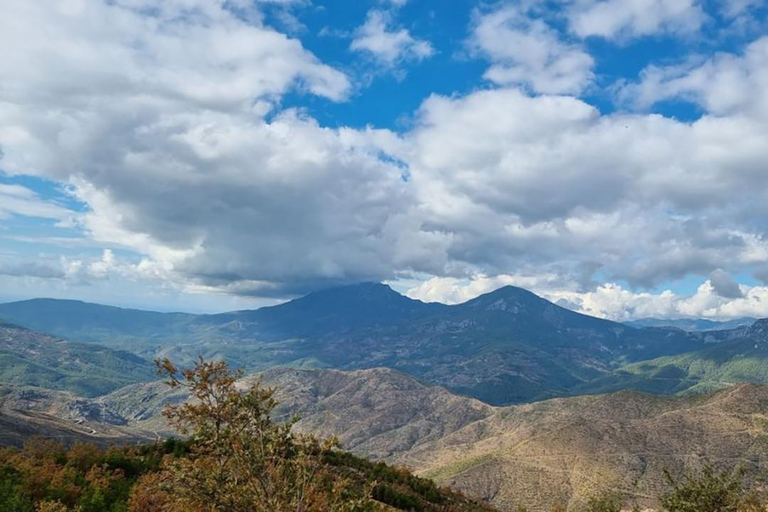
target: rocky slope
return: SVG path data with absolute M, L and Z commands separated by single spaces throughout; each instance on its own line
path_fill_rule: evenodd
M 274 369 L 261 376 L 265 384 L 278 387 L 279 415 L 300 414 L 298 428 L 327 435 L 337 433 L 346 448 L 357 454 L 408 466 L 429 477 L 487 501 L 503 510 L 516 510 L 519 505 L 543 511 L 558 503 L 575 505 L 594 492 L 608 488 L 620 490 L 628 500 L 651 506 L 664 485 L 663 469 L 678 473 L 685 467 L 696 467 L 705 460 L 730 468 L 743 464 L 753 477 L 768 469 L 768 386 L 738 385 L 715 393 L 683 397 L 661 397 L 626 391 L 614 394 L 555 399 L 527 405 L 495 408 L 473 399 L 457 396 L 442 388 L 425 384 L 404 374 L 384 368 L 357 371 Z M 135 439 L 165 432 L 157 413 L 164 403 L 184 399 L 177 391 L 163 389 L 160 383 L 135 385 L 75 407 L 71 406 L 72 395 L 56 393 L 49 399 L 19 397 L 20 390 L 5 391 L 2 415 L 45 414 L 49 417 L 67 418 L 71 424 L 104 425 L 105 433 L 120 432 Z M 69 405 L 53 405 L 67 395 Z
M 85 398 L 66 392 L 29 387 L 1 386 L 0 391 L 0 445 L 21 446 L 29 437 L 38 436 L 54 439 L 66 444 L 77 442 L 92 442 L 102 445 L 113 444 L 152 442 L 159 437 L 154 431 L 146 430 L 136 423 L 131 423 L 95 399 Z
M 628 391 L 613 394 L 555 399 L 527 405 L 497 408 L 451 394 L 390 370 L 370 370 L 351 373 L 283 370 L 269 376 L 269 381 L 283 386 L 284 406 L 303 415 L 299 426 L 316 432 L 337 433 L 352 451 L 405 464 L 442 483 L 488 501 L 502 510 L 515 510 L 523 504 L 531 510 L 548 510 L 557 503 L 575 505 L 592 494 L 608 488 L 620 490 L 630 502 L 652 507 L 665 485 L 663 470 L 668 469 L 674 474 L 707 461 L 730 468 L 742 464 L 755 475 L 768 469 L 768 386 L 740 385 L 712 394 L 686 397 L 660 397 Z

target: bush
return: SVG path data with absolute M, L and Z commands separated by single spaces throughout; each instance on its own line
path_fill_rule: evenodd
M 749 494 L 744 485 L 744 469 L 733 472 L 718 472 L 710 465 L 706 465 L 700 472 L 685 474 L 681 480 L 675 480 L 667 470 L 665 474 L 671 489 L 661 497 L 661 504 L 667 512 L 740 512 L 742 503 L 746 503 Z
M 623 500 L 619 494 L 609 491 L 604 491 L 588 499 L 584 509 L 585 512 L 621 512 Z

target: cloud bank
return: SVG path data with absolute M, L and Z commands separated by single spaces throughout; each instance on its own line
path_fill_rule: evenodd
M 160 4 L 138 0 L 72 0 L 45 7 L 30 1 L 9 0 L 0 23 L 0 45 L 14 50 L 0 62 L 0 164 L 7 175 L 30 175 L 58 181 L 85 209 L 79 213 L 41 199 L 21 185 L 0 185 L 0 220 L 14 216 L 39 217 L 76 226 L 92 241 L 136 254 L 134 263 L 124 264 L 114 254 L 86 272 L 6 261 L 1 273 L 56 279 L 93 279 L 99 272 L 162 280 L 183 288 L 265 297 L 285 297 L 330 285 L 369 280 L 424 280 L 411 294 L 425 299 L 453 301 L 515 276 L 529 276 L 528 286 L 600 316 L 715 315 L 768 314 L 763 287 L 738 285 L 731 275 L 754 274 L 758 280 L 768 275 L 768 144 L 768 38 L 757 38 L 743 50 L 646 68 L 637 81 L 623 81 L 615 90 L 626 109 L 603 113 L 581 96 L 595 84 L 595 63 L 582 38 L 628 39 L 657 34 L 689 34 L 701 28 L 702 6 L 684 1 L 627 11 L 619 0 L 570 2 L 561 26 L 535 10 L 504 4 L 475 14 L 466 40 L 472 54 L 487 61 L 488 86 L 453 95 L 427 96 L 404 130 L 323 126 L 307 109 L 282 107 L 283 98 L 296 93 L 333 102 L 353 101 L 350 76 L 321 60 L 295 40 L 268 26 L 255 3 L 202 0 L 170 0 Z M 383 11 L 373 9 L 357 33 L 351 49 L 368 51 L 388 65 L 430 56 L 436 49 L 395 26 Z M 671 99 L 695 103 L 704 114 L 689 122 L 646 112 L 654 104 Z M 692 297 L 648 292 L 694 274 L 706 281 Z

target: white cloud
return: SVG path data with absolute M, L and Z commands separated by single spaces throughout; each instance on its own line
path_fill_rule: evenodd
M 707 275 L 724 264 L 741 267 L 760 264 L 766 257 L 766 233 L 759 221 L 745 225 L 742 219 L 766 218 L 759 206 L 768 200 L 768 147 L 758 142 L 768 136 L 768 123 L 736 118 L 705 117 L 691 125 L 655 115 L 601 115 L 589 105 L 572 97 L 530 97 L 514 89 L 476 92 L 461 98 L 432 97 L 422 105 L 415 129 L 406 137 L 410 145 L 407 157 L 420 206 L 433 230 L 452 234 L 446 273 L 481 272 L 492 275 L 529 265 L 573 274 L 586 264 L 599 267 L 602 275 L 612 279 L 626 279 L 634 285 L 651 286 L 692 273 Z
M 379 63 L 388 67 L 393 67 L 403 62 L 424 60 L 434 54 L 434 49 L 428 41 L 414 38 L 407 29 L 393 27 L 392 13 L 374 9 L 368 12 L 365 23 L 356 30 L 350 46 L 351 51 L 365 52 L 373 56 Z
M 697 103 L 708 112 L 719 116 L 736 114 L 756 118 L 761 123 L 768 118 L 768 95 L 765 90 L 768 85 L 768 37 L 762 37 L 747 46 L 741 55 L 721 53 L 705 60 L 694 61 L 686 64 L 663 67 L 651 66 L 641 72 L 641 79 L 638 83 L 625 85 L 620 91 L 620 98 L 625 102 L 639 108 L 646 108 L 660 101 L 674 99 L 681 99 Z
M 269 123 L 263 118 L 283 93 L 296 86 L 333 99 L 343 99 L 349 87 L 346 76 L 320 62 L 297 42 L 261 25 L 255 10 L 248 22 L 225 9 L 220 1 L 167 1 L 150 10 L 141 2 L 84 0 L 47 7 L 17 0 L 7 4 L 0 25 L 0 44 L 15 51 L 0 62 L 2 90 L 0 138 L 5 155 L 2 165 L 8 173 L 41 175 L 69 183 L 72 194 L 90 207 L 81 220 L 90 236 L 106 245 L 126 247 L 172 268 L 199 283 L 225 286 L 232 281 L 263 283 L 268 290 L 304 289 L 312 283 L 379 278 L 413 262 L 409 250 L 398 237 L 411 201 L 399 167 L 380 160 L 375 152 L 346 143 L 344 131 L 326 129 L 297 112 L 276 113 Z M 46 35 L 40 38 L 26 37 L 29 32 Z
M 68 222 L 77 215 L 68 209 L 53 202 L 41 199 L 36 193 L 29 189 L 20 185 L 10 185 L 0 183 L 0 220 L 6 219 L 12 216 L 24 216 L 28 217 L 57 220 L 63 223 Z
M 515 6 L 507 6 L 477 16 L 471 40 L 472 47 L 490 60 L 492 64 L 485 74 L 486 78 L 497 84 L 506 85 L 522 84 L 539 93 L 552 94 L 579 94 L 593 79 L 594 60 L 579 44 L 565 42 L 558 31 L 548 25 L 543 19 L 537 18 Z
M 617 321 L 626 321 L 644 318 L 707 318 L 723 320 L 744 317 L 768 317 L 768 287 L 741 285 L 740 296 L 726 297 L 719 293 L 711 280 L 705 281 L 694 294 L 687 296 L 679 295 L 669 290 L 657 293 L 633 292 L 613 283 L 602 284 L 588 291 L 574 291 L 571 284 L 562 281 L 557 275 L 546 274 L 542 275 L 501 275 L 493 277 L 478 275 L 467 279 L 445 278 L 432 278 L 407 291 L 407 296 L 429 302 L 440 302 L 448 304 L 462 303 L 506 285 L 519 286 L 531 290 L 556 303 L 585 314 Z
M 625 320 L 643 318 L 700 318 L 723 319 L 746 317 L 768 317 L 768 287 L 742 285 L 743 292 L 742 296 L 735 298 L 724 297 L 718 294 L 711 282 L 707 280 L 691 296 L 680 296 L 670 291 L 666 291 L 659 294 L 641 293 L 633 293 L 615 284 L 604 285 L 592 292 L 579 295 L 570 294 L 570 299 L 581 305 L 581 310 L 586 313 L 618 320 Z
M 705 21 L 706 16 L 702 7 L 697 0 L 576 0 L 567 14 L 571 30 L 580 37 L 596 36 L 611 39 L 626 39 L 663 33 L 686 34 L 697 31 Z
M 165 311 L 219 312 L 254 308 L 275 303 L 277 301 L 243 296 L 220 289 L 208 289 L 191 284 L 164 268 L 159 268 L 157 263 L 146 259 L 136 262 L 128 261 L 114 254 L 107 253 L 96 256 L 58 257 L 48 254 L 37 254 L 33 258 L 18 254 L 0 254 L 0 301 L 9 301 L 43 297 L 83 300 L 126 307 Z
M 408 3 L 408 0 L 379 0 L 380 3 L 390 5 L 395 8 L 399 8 L 402 7 Z M 747 0 L 740 0 L 743 1 L 749 1 Z
M 466 278 L 444 277 L 432 277 L 405 291 L 407 296 L 427 302 L 438 302 L 446 304 L 457 304 L 462 303 L 504 286 L 510 285 L 541 292 L 548 290 L 556 290 L 564 286 L 572 286 L 576 284 L 564 282 L 562 276 L 555 274 L 533 275 L 515 275 L 503 274 L 492 277 L 480 274 Z

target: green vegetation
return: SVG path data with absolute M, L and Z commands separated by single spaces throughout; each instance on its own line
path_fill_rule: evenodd
M 576 387 L 571 392 L 575 394 L 588 393 L 602 393 L 625 389 L 632 389 L 655 394 L 677 394 L 700 393 L 722 389 L 736 383 L 768 383 L 768 349 L 761 341 L 747 340 L 720 343 L 702 350 L 648 360 L 626 365 L 611 374 Z
M 766 510 L 766 504 L 762 503 L 756 491 L 748 488 L 744 482 L 744 471 L 740 470 L 729 472 L 718 472 L 711 466 L 707 465 L 700 472 L 685 474 L 682 479 L 676 480 L 667 473 L 670 490 L 661 497 L 660 501 L 665 510 L 669 512 L 735 512 L 762 511 Z
M 114 350 L 98 345 L 65 341 L 21 327 L 0 323 L 0 383 L 21 386 L 31 386 L 70 391 L 85 397 L 99 396 L 129 384 L 155 379 L 154 371 L 151 363 L 128 352 Z
M 621 512 L 622 510 L 623 501 L 621 495 L 611 491 L 604 491 L 593 496 L 589 497 L 585 506 L 585 512 Z
M 10 448 L 0 449 L 0 510 L 11 512 L 29 512 L 46 510 L 75 510 L 84 512 L 127 511 L 132 489 L 141 475 L 157 471 L 160 467 L 164 456 L 174 453 L 176 446 L 172 441 L 154 446 L 130 448 L 113 447 L 106 449 L 87 444 L 77 444 L 68 449 L 52 441 L 34 438 L 29 440 L 21 450 Z
M 675 479 L 666 471 L 668 489 L 658 499 L 662 512 L 765 512 L 768 508 L 768 503 L 762 495 L 762 486 L 746 482 L 745 477 L 746 472 L 742 469 L 727 471 L 719 471 L 710 465 L 705 465 L 700 471 L 687 471 L 681 478 Z M 583 508 L 583 512 L 620 512 L 625 509 L 621 495 L 611 491 L 603 491 L 589 498 Z M 641 507 L 634 505 L 631 510 L 639 511 Z

